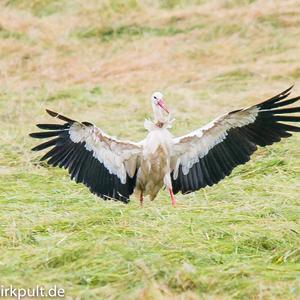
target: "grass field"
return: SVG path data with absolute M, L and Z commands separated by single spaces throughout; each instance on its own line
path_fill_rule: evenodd
M 167 193 L 163 190 L 154 202 L 147 201 L 142 209 L 134 197 L 129 205 L 103 201 L 89 193 L 87 189 L 70 181 L 65 171 L 39 164 L 39 154 L 29 151 L 36 143 L 27 135 L 34 130 L 34 124 L 52 121 L 44 112 L 45 108 L 57 110 L 73 118 L 93 122 L 109 134 L 138 141 L 144 137 L 143 120 L 151 114 L 150 95 L 154 90 L 162 90 L 176 120 L 172 133 L 179 135 L 201 126 L 222 113 L 264 100 L 295 83 L 293 95 L 300 94 L 300 2 L 296 0 L 277 1 L 251 0 L 158 0 L 152 1 L 90 0 L 0 0 L 0 206 L 0 284 L 4 286 L 33 287 L 38 284 L 47 287 L 57 285 L 64 288 L 68 299 L 176 299 L 184 300 L 207 299 L 300 299 L 300 168 L 299 135 L 255 153 L 251 162 L 239 167 L 227 178 L 217 185 L 185 196 L 177 195 L 178 208 L 172 208 Z

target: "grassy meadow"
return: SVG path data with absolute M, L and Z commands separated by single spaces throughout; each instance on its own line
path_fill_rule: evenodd
M 166 102 L 176 119 L 172 132 L 177 136 L 199 127 L 222 113 L 261 101 L 295 84 L 293 95 L 300 95 L 300 2 L 296 0 L 277 1 L 253 0 L 125 0 L 0 0 L 0 285 L 31 288 L 39 284 L 49 288 L 56 285 L 65 289 L 67 299 L 179 300 L 216 299 L 300 299 L 300 134 L 271 147 L 258 149 L 250 162 L 235 169 L 231 176 L 216 185 L 185 196 L 177 194 L 177 208 L 172 208 L 167 191 L 162 191 L 154 202 L 146 201 L 142 209 L 134 196 L 128 205 L 100 199 L 89 193 L 87 188 L 70 181 L 65 170 L 55 169 L 38 162 L 42 154 L 29 151 L 38 141 L 29 138 L 28 133 L 36 130 L 34 124 L 53 121 L 45 112 L 45 107 L 79 120 L 92 122 L 111 135 L 138 141 L 146 136 L 142 121 L 151 115 L 150 94 L 158 89 L 164 93 Z

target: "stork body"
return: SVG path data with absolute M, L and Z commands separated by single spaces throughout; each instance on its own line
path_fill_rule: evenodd
M 142 143 L 143 148 L 140 166 L 137 175 L 137 183 L 136 187 L 138 192 L 142 195 L 149 195 L 151 200 L 153 201 L 164 184 L 169 190 L 172 189 L 171 179 L 170 175 L 172 170 L 170 164 L 173 141 L 172 135 L 166 127 L 166 123 L 158 122 L 153 124 L 150 128 L 148 127 L 149 132 L 146 139 Z
M 39 128 L 47 131 L 31 133 L 31 137 L 42 139 L 47 138 L 51 139 L 33 148 L 34 152 L 48 148 L 48 152 L 40 160 L 47 160 L 49 165 L 65 168 L 76 182 L 85 184 L 91 192 L 104 199 L 118 200 L 127 203 L 131 194 L 136 190 L 140 195 L 140 200 L 142 204 L 144 195 L 149 195 L 151 200 L 155 198 L 160 189 L 164 186 L 169 190 L 172 204 L 175 205 L 174 194 L 179 192 L 186 194 L 217 183 L 225 177 L 229 175 L 236 166 L 247 162 L 250 158 L 251 154 L 257 150 L 257 146 L 265 147 L 290 136 L 292 132 L 300 132 L 300 127 L 291 125 L 296 122 L 300 122 L 300 116 L 293 115 L 300 112 L 300 107 L 290 107 L 289 105 L 297 102 L 300 98 L 285 99 L 290 95 L 292 87 L 281 93 L 255 105 L 230 112 L 221 116 L 204 126 L 186 135 L 174 138 L 169 131 L 172 122 L 162 94 L 157 92 L 152 95 L 151 101 L 154 117 L 153 121 L 145 120 L 144 126 L 148 131 L 147 137 L 140 142 L 125 141 L 117 139 L 106 134 L 100 129 L 88 122 L 78 122 L 55 112 L 47 110 L 48 114 L 64 122 L 64 124 L 36 124 Z

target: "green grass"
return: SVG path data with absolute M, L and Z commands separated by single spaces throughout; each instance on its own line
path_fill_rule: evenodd
M 117 28 L 102 28 L 104 29 L 90 28 L 90 27 L 77 30 L 77 31 L 74 35 L 80 39 L 93 38 L 97 38 L 104 42 L 108 42 L 114 39 L 126 37 L 132 37 L 155 36 L 170 36 L 178 34 L 183 32 L 182 30 L 171 27 L 158 28 L 138 26 L 139 25 L 127 25 L 125 26 L 121 26 Z
M 300 298 L 300 213 L 299 190 L 300 175 L 299 134 L 275 145 L 257 151 L 246 165 L 237 167 L 231 175 L 217 185 L 188 195 L 177 195 L 178 207 L 172 209 L 167 191 L 162 191 L 154 202 L 146 201 L 142 209 L 134 196 L 129 205 L 102 200 L 89 193 L 87 187 L 71 182 L 65 170 L 55 169 L 39 162 L 41 155 L 29 151 L 37 142 L 28 137 L 28 133 L 36 130 L 34 124 L 53 121 L 44 112 L 45 107 L 56 110 L 72 118 L 92 122 L 111 135 L 138 141 L 146 136 L 142 121 L 151 114 L 149 97 L 153 91 L 161 89 L 176 120 L 172 132 L 176 135 L 185 134 L 227 111 L 250 105 L 269 97 L 295 83 L 294 95 L 300 94 L 299 79 L 300 35 L 299 30 L 300 6 L 296 0 L 289 0 L 280 6 L 280 15 L 277 5 L 260 0 L 205 1 L 199 0 L 137 1 L 47 1 L 5 0 L 0 3 L 0 68 L 1 72 L 0 91 L 0 284 L 4 286 L 27 287 L 42 285 L 49 288 L 56 285 L 65 289 L 68 299 L 169 299 L 187 300 L 204 299 L 296 299 Z
M 8 30 L 0 25 L 0 38 L 3 39 L 18 39 L 16 40 L 23 38 L 23 35 L 17 32 L 12 31 Z
M 34 0 L 30 1 L 18 0 L 4 0 L 5 4 L 10 7 L 15 7 L 26 10 L 30 11 L 33 15 L 40 17 L 49 16 L 59 12 L 66 7 L 64 5 L 66 1 L 60 0 Z

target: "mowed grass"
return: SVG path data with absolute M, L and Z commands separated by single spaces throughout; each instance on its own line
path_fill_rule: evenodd
M 70 181 L 65 171 L 51 168 L 39 162 L 40 155 L 29 151 L 37 143 L 27 135 L 35 129 L 33 124 L 53 121 L 43 112 L 46 107 L 80 120 L 93 122 L 109 134 L 136 141 L 144 138 L 143 119 L 152 115 L 149 98 L 153 91 L 161 89 L 176 120 L 172 132 L 176 135 L 187 133 L 221 114 L 265 99 L 295 83 L 293 95 L 300 95 L 300 30 L 300 3 L 296 0 L 279 1 L 243 0 L 198 1 L 194 0 L 137 1 L 5 0 L 0 2 L 0 177 L 0 284 L 6 286 L 33 287 L 39 284 L 49 288 L 55 285 L 64 288 L 69 299 L 300 299 L 300 172 L 299 135 L 267 148 L 257 150 L 250 162 L 237 168 L 230 176 L 215 186 L 187 195 L 177 195 L 177 207 L 172 209 L 167 192 L 163 190 L 154 202 L 146 201 L 142 209 L 134 196 L 129 205 L 102 200 L 90 194 L 85 187 Z

